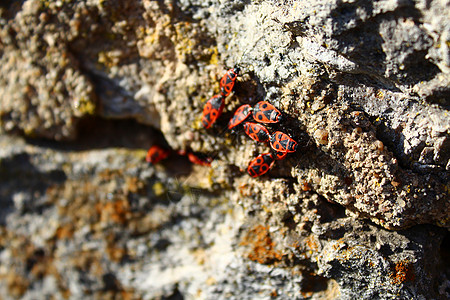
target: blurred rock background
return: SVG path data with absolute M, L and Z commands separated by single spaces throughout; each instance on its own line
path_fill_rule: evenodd
M 444 0 L 391 1 L 274 1 L 197 0 L 66 1 L 27 0 L 0 3 L 0 295 L 5 299 L 450 299 L 449 243 L 450 99 L 450 3 Z M 225 131 L 227 122 L 239 104 L 253 104 L 265 98 L 283 112 L 284 122 L 269 129 L 285 131 L 299 142 L 299 150 L 274 166 L 266 175 L 251 179 L 245 171 L 249 161 L 260 153 L 269 151 L 267 145 L 255 143 L 243 134 Z M 226 110 L 213 129 L 203 130 L 200 120 L 205 102 L 219 90 L 218 81 L 227 69 L 236 65 L 242 69 L 233 94 L 226 98 Z M 211 168 L 192 164 L 183 156 L 175 155 L 158 165 L 148 165 L 143 158 L 151 144 L 195 152 L 214 158 Z

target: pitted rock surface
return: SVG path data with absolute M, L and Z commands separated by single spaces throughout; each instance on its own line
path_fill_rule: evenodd
M 449 139 L 450 7 L 447 1 L 231 1 L 58 1 L 28 0 L 0 3 L 0 248 L 0 290 L 6 299 L 36 299 L 45 295 L 60 298 L 110 297 L 154 299 L 178 298 L 195 299 L 393 299 L 446 299 L 450 297 L 448 257 L 450 144 Z M 235 109 L 242 104 L 253 105 L 262 99 L 270 102 L 283 113 L 283 122 L 268 126 L 269 132 L 284 131 L 299 143 L 299 149 L 259 178 L 252 178 L 245 172 L 249 162 L 260 153 L 270 152 L 269 146 L 249 139 L 242 131 L 230 132 L 225 128 Z M 233 93 L 225 99 L 225 111 L 211 130 L 202 129 L 201 116 L 206 101 L 219 91 L 219 78 L 234 65 L 241 68 Z M 146 149 L 155 144 L 171 149 L 171 158 L 155 166 L 144 163 Z M 214 159 L 210 168 L 191 164 L 178 150 L 194 152 Z

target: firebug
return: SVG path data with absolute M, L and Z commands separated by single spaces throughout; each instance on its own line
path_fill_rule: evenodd
M 155 145 L 151 147 L 150 147 L 147 153 L 146 157 L 146 161 L 152 164 L 155 164 L 162 160 L 166 159 L 170 154 L 170 151 L 166 149 L 161 148 L 160 146 Z
M 224 97 L 228 96 L 231 92 L 234 86 L 237 77 L 240 71 L 240 69 L 236 67 L 227 71 L 220 81 L 220 92 L 223 97 Z
M 205 155 L 199 154 L 195 154 L 192 152 L 184 150 L 178 150 L 177 152 L 178 154 L 183 156 L 187 156 L 187 157 L 191 163 L 204 166 L 211 166 L 212 158 L 204 156 Z
M 281 160 L 285 158 L 287 156 L 288 152 L 286 152 L 274 151 L 276 152 L 275 155 L 275 159 L 277 160 Z
M 276 151 L 281 152 L 295 152 L 297 148 L 297 142 L 284 133 L 279 131 L 277 131 L 271 136 L 270 140 L 270 144 L 272 148 Z
M 251 113 L 251 106 L 247 104 L 243 104 L 245 105 L 240 106 L 235 112 L 233 116 L 230 120 L 228 124 L 228 129 L 231 129 L 242 123 Z
M 269 171 L 273 165 L 275 161 L 271 153 L 264 153 L 259 155 L 251 161 L 250 162 L 247 171 L 251 177 L 257 177 L 262 175 Z
M 213 97 L 209 99 L 205 105 L 203 112 L 202 121 L 202 123 L 203 127 L 207 129 L 211 127 L 215 122 L 221 114 L 223 110 L 225 105 L 224 98 L 220 95 L 214 95 Z
M 249 137 L 254 140 L 258 142 L 262 142 L 264 143 L 270 140 L 270 134 L 268 130 L 262 125 L 257 123 L 249 122 L 245 122 L 244 125 L 244 130 Z
M 280 122 L 282 118 L 281 113 L 278 109 L 276 109 L 273 105 L 266 101 L 259 101 L 253 108 L 253 117 L 257 122 L 266 123 L 276 123 Z
M 211 165 L 212 158 L 208 157 L 201 157 L 191 152 L 189 152 L 188 151 L 187 156 L 190 162 L 199 165 L 206 166 L 210 167 Z

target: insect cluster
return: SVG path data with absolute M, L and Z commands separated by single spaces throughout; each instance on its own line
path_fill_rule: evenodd
M 216 121 L 222 113 L 225 105 L 225 99 L 231 92 L 234 86 L 237 77 L 239 72 L 239 68 L 232 68 L 226 72 L 220 81 L 220 95 L 215 95 L 209 99 L 205 105 L 203 112 L 202 123 L 203 127 L 207 129 L 211 127 Z
M 247 104 L 240 106 L 235 112 L 228 124 L 228 129 L 233 130 L 240 126 L 242 126 L 245 133 L 252 139 L 258 142 L 269 143 L 275 153 L 264 153 L 259 155 L 251 161 L 248 166 L 247 171 L 252 177 L 257 177 L 262 175 L 269 171 L 273 166 L 276 160 L 284 159 L 288 153 L 296 152 L 297 146 L 297 142 L 281 131 L 277 131 L 272 134 L 269 131 L 263 124 L 279 123 L 282 119 L 282 113 L 267 101 L 261 101 L 252 107 Z M 203 111 L 202 122 L 204 128 L 208 129 L 213 125 L 222 113 L 225 105 L 225 99 L 232 91 L 239 72 L 239 68 L 232 68 L 226 72 L 220 81 L 220 95 L 215 95 L 206 103 Z M 247 121 L 251 114 L 256 122 Z
M 240 128 L 252 139 L 258 142 L 269 144 L 274 153 L 269 152 L 260 154 L 249 163 L 247 170 L 251 177 L 258 177 L 268 172 L 273 166 L 276 160 L 284 159 L 288 154 L 296 151 L 298 143 L 285 133 L 278 131 L 271 134 L 264 124 L 271 124 L 281 122 L 283 118 L 280 111 L 267 101 L 260 101 L 252 107 L 248 104 L 241 105 L 234 113 L 227 126 L 229 130 L 236 130 Z M 206 103 L 203 110 L 202 120 L 202 124 L 205 129 L 211 128 L 223 112 L 225 105 L 225 98 L 232 92 L 238 75 L 240 71 L 239 68 L 232 68 L 226 72 L 220 81 L 220 93 L 211 97 Z M 146 157 L 146 161 L 153 164 L 165 159 L 174 154 L 185 155 L 192 163 L 207 166 L 211 165 L 212 158 L 204 156 L 183 150 L 174 151 L 155 145 L 149 149 Z M 251 114 L 254 122 L 248 120 Z

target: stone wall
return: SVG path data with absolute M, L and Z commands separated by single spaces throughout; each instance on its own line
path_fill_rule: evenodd
M 40 299 L 49 295 L 57 299 L 115 298 L 124 299 L 444 299 L 450 298 L 449 240 L 450 102 L 450 6 L 448 1 L 236 1 L 232 0 L 126 1 L 27 1 L 6 1 L 0 5 L 0 278 L 0 292 L 6 298 Z M 253 104 L 264 99 L 283 112 L 282 122 L 268 126 L 270 133 L 280 129 L 299 142 L 298 150 L 279 162 L 265 175 L 253 179 L 245 172 L 249 162 L 258 154 L 270 151 L 269 146 L 249 139 L 241 130 L 229 131 L 226 124 L 240 104 Z M 225 99 L 224 113 L 208 131 L 200 123 L 205 102 L 219 91 L 219 80 L 227 69 L 236 66 L 241 69 L 233 93 Z M 172 150 L 170 158 L 153 166 L 145 162 L 146 149 L 155 144 Z M 193 165 L 178 149 L 213 159 L 211 167 Z

